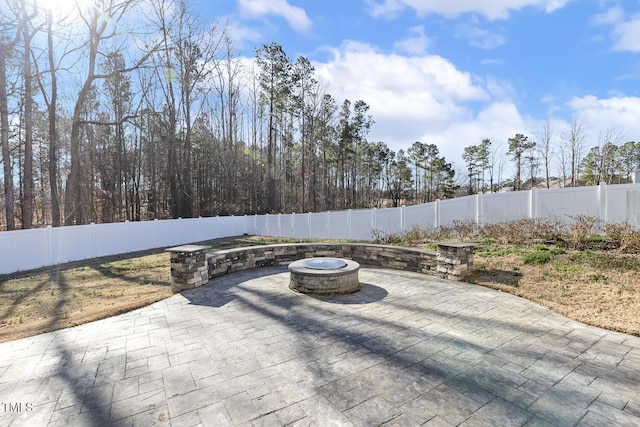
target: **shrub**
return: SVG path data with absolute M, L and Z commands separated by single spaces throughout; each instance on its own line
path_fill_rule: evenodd
M 437 227 L 439 228 L 434 229 L 434 236 L 432 240 L 440 240 L 453 239 L 456 237 L 454 231 L 452 227 L 442 226 Z
M 536 251 L 523 255 L 523 263 L 530 265 L 538 265 L 545 264 L 551 261 L 553 255 L 547 250 L 543 251 Z
M 494 239 L 498 241 L 503 244 L 511 243 L 515 243 L 520 240 L 520 234 L 519 230 L 514 221 L 509 221 L 495 224 L 488 224 L 484 225 L 482 231 L 485 236 L 489 238 Z
M 582 260 L 592 262 L 597 262 L 602 263 L 607 261 L 609 259 L 605 254 L 593 252 L 589 250 L 585 250 L 578 253 L 579 254 L 574 254 L 569 257 L 571 261 L 575 261 Z
M 558 221 L 546 218 L 538 218 L 534 219 L 527 219 L 513 220 L 495 224 L 488 224 L 482 227 L 482 234 L 487 237 L 497 240 L 504 244 L 509 243 L 522 243 L 523 241 L 535 239 L 540 240 L 559 240 L 563 232 L 563 226 Z
M 520 252 L 523 250 L 518 247 L 490 247 L 492 246 L 484 248 L 483 250 L 477 252 L 478 256 L 487 258 L 490 257 L 499 257 Z
M 373 242 L 377 244 L 400 244 L 402 240 L 401 235 L 396 233 L 387 233 L 378 229 L 374 229 L 372 232 Z
M 462 240 L 468 239 L 475 238 L 479 237 L 480 233 L 480 229 L 474 220 L 470 219 L 465 220 L 456 220 L 452 221 L 452 227 L 456 235 Z
M 579 273 L 583 270 L 578 266 L 567 264 L 554 264 L 553 266 L 555 270 L 559 272 L 570 273 Z
M 417 225 L 413 225 L 400 236 L 401 240 L 406 244 L 410 246 L 414 246 L 425 241 L 425 236 L 426 238 L 427 233 L 421 226 Z
M 640 231 L 634 226 L 626 222 L 624 223 L 613 223 L 605 224 L 602 228 L 604 233 L 609 237 L 611 245 L 615 248 L 627 252 L 635 253 L 640 252 Z
M 600 219 L 590 216 L 584 215 L 569 216 L 573 221 L 569 226 L 566 240 L 573 249 L 580 249 L 586 247 L 585 243 L 589 237 L 596 235 L 600 231 L 601 221 Z

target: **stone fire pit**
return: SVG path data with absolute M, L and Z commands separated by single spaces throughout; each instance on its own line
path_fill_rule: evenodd
M 359 263 L 351 260 L 337 258 L 323 257 L 318 258 L 307 258 L 290 263 L 288 268 L 290 272 L 290 288 L 295 291 L 307 294 L 331 295 L 340 294 L 348 294 L 360 290 L 360 284 L 358 280 Z

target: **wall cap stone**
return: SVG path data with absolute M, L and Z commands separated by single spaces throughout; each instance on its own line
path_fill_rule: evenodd
M 308 242 L 306 243 L 288 243 L 280 244 L 260 245 L 226 249 L 208 253 L 211 256 L 220 255 L 260 248 L 261 249 L 267 250 L 279 248 L 312 246 L 317 247 L 337 247 L 341 246 L 356 247 L 363 247 L 378 248 L 382 250 L 393 250 L 423 254 L 428 255 L 436 255 L 438 252 L 423 249 L 399 246 L 379 244 L 344 242 Z
M 178 246 L 165 249 L 165 252 L 176 253 L 190 253 L 199 252 L 207 250 L 211 248 L 211 246 L 199 245 L 180 245 L 182 246 Z
M 456 248 L 460 248 L 477 247 L 478 245 L 477 243 L 457 242 L 436 242 L 436 245 L 439 246 L 449 247 Z

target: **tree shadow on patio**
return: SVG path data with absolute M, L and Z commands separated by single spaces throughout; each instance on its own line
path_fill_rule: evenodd
M 328 303 L 346 305 L 354 305 L 367 304 L 383 300 L 388 294 L 387 290 L 379 286 L 368 283 L 361 283 L 361 289 L 358 291 L 350 294 L 325 296 L 319 295 L 306 294 L 306 296 Z
M 302 356 L 304 375 L 294 376 L 287 374 L 272 380 L 284 383 L 276 389 L 288 394 L 289 389 L 303 391 L 310 387 L 319 397 L 310 398 L 334 404 L 326 409 L 347 413 L 342 404 L 357 405 L 356 396 L 373 397 L 383 407 L 408 408 L 412 405 L 421 410 L 423 423 L 438 415 L 455 424 L 463 421 L 488 402 L 507 402 L 509 413 L 520 421 L 542 422 L 542 418 L 557 424 L 574 424 L 578 415 L 557 410 L 562 405 L 570 406 L 582 415 L 588 411 L 572 404 L 570 398 L 561 398 L 554 407 L 532 406 L 540 397 L 556 396 L 550 389 L 559 378 L 550 378 L 570 372 L 582 378 L 585 374 L 582 362 L 553 349 L 572 341 L 546 333 L 552 327 L 545 322 L 547 311 L 516 301 L 515 312 L 533 310 L 541 322 L 514 323 L 494 312 L 488 319 L 482 314 L 490 309 L 499 309 L 502 296 L 483 289 L 475 296 L 468 297 L 471 287 L 451 282 L 439 281 L 392 295 L 371 306 L 342 306 L 323 299 L 285 292 L 286 280 L 283 269 L 266 269 L 247 277 L 227 276 L 204 287 L 181 294 L 193 304 L 215 307 L 220 302 L 198 297 L 202 291 L 212 293 L 215 287 L 254 320 L 257 329 L 274 321 L 292 333 L 285 333 L 287 346 L 294 353 Z M 521 363 L 522 374 L 507 368 L 510 361 Z M 528 387 L 531 375 L 540 380 L 539 389 Z M 466 308 L 461 309 L 453 302 L 459 297 L 467 299 Z M 576 400 L 587 398 L 578 390 L 574 390 Z M 389 421 L 375 418 L 377 424 Z M 401 315 L 390 316 L 391 311 Z M 489 301 L 491 306 L 483 307 Z

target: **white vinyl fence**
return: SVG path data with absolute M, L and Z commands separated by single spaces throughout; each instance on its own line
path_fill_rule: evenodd
M 487 194 L 481 194 L 405 207 L 313 213 L 219 217 L 102 224 L 0 232 L 0 274 L 4 274 L 78 260 L 170 246 L 244 234 L 268 235 L 282 237 L 372 240 L 374 230 L 384 233 L 398 233 L 416 225 L 431 227 L 451 225 L 454 220 L 474 220 L 479 224 L 500 222 L 517 219 L 547 217 L 563 222 L 569 222 L 571 216 L 582 214 L 599 218 L 606 222 L 628 222 L 640 227 L 640 184 L 606 185 L 597 186 Z
M 8 273 L 103 256 L 120 254 L 155 248 L 167 247 L 211 239 L 254 232 L 247 228 L 247 217 L 232 217 L 218 217 L 101 224 L 97 224 L 0 232 L 0 274 Z

